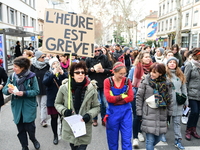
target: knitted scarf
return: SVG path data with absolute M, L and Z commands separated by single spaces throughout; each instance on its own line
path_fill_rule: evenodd
M 167 86 L 166 81 L 166 76 L 164 75 L 162 76 L 161 76 L 156 79 L 151 79 L 150 77 L 149 85 L 154 89 L 155 101 L 158 107 L 166 108 L 166 106 L 169 106 L 171 102 L 170 103 L 170 99 Z
M 16 82 L 17 82 L 17 86 L 19 91 L 25 91 L 26 90 L 24 84 L 23 84 L 25 80 L 26 80 L 28 75 L 30 74 L 30 70 L 26 70 L 18 74 L 15 74 Z
M 81 98 L 83 89 L 87 82 L 87 80 L 85 77 L 84 80 L 82 82 L 78 83 L 74 80 L 74 79 L 73 77 L 71 81 L 72 91 L 74 91 L 75 98 L 74 101 L 74 108 L 76 113 L 78 114 L 79 111 L 82 103 L 82 99 Z
M 148 74 L 149 72 L 150 66 L 154 63 L 150 62 L 149 64 L 142 64 L 140 61 L 136 66 L 134 71 L 133 78 L 133 82 L 132 83 L 133 87 L 139 87 L 142 77 L 144 74 Z
M 67 69 L 69 66 L 69 59 L 65 62 L 67 63 L 60 62 L 62 68 Z

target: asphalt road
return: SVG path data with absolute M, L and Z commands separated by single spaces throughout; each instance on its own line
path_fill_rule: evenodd
M 0 113 L 0 150 L 21 150 L 21 146 L 18 140 L 17 135 L 17 130 L 16 126 L 13 121 L 12 113 L 10 107 L 10 102 L 8 102 L 0 109 L 2 109 Z M 40 150 L 70 150 L 69 143 L 61 139 L 60 138 L 59 143 L 58 145 L 54 145 L 53 142 L 53 134 L 50 126 L 50 119 L 48 119 L 48 123 L 49 125 L 47 128 L 43 128 L 40 124 L 39 121 L 39 117 L 37 117 L 36 122 L 35 120 L 36 126 L 36 137 L 40 143 L 42 145 L 41 146 Z M 106 138 L 106 128 L 102 126 L 99 124 L 99 126 L 95 127 L 93 127 L 93 136 L 91 144 L 88 146 L 87 150 L 108 150 Z M 178 149 L 173 146 L 174 141 L 174 137 L 172 125 L 169 128 L 168 132 L 166 135 L 167 143 L 160 143 L 156 146 L 156 150 L 176 150 Z M 182 142 L 186 149 L 187 150 L 200 150 L 200 140 L 192 138 L 192 140 L 188 141 L 183 138 Z M 145 142 L 141 142 L 140 145 L 140 149 L 143 150 L 145 149 Z M 29 148 L 30 150 L 34 150 L 34 148 L 30 140 L 29 143 Z M 182 125 L 182 132 L 184 138 L 185 129 L 185 125 Z M 200 121 L 198 124 L 197 132 L 200 134 Z M 38 112 L 38 116 L 39 116 L 39 110 Z M 121 150 L 121 148 L 118 149 Z M 99 122 L 100 123 L 100 119 Z

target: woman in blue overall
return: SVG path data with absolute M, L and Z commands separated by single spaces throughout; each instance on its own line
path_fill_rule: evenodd
M 118 150 L 119 130 L 121 134 L 122 150 L 132 150 L 131 137 L 132 139 L 132 110 L 130 102 L 133 100 L 133 92 L 131 87 L 132 87 L 131 83 L 129 79 L 125 77 L 126 75 L 126 68 L 124 64 L 120 62 L 116 62 L 118 63 L 115 63 L 113 69 L 112 69 L 114 76 L 108 78 L 104 80 L 104 94 L 108 102 L 107 114 L 106 115 L 104 119 L 106 123 L 107 140 L 108 144 L 109 150 Z

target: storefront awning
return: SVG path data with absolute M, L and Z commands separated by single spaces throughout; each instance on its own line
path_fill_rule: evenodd
M 21 37 L 26 37 L 37 36 L 38 34 L 33 33 L 21 30 L 14 29 L 10 28 L 3 28 L 5 29 L 0 29 L 0 34 L 3 34 L 12 36 Z

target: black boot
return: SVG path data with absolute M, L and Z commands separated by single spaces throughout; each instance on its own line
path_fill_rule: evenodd
M 22 147 L 22 150 L 29 150 L 28 146 L 24 146 L 26 147 Z
M 54 139 L 53 142 L 56 146 L 58 143 L 58 135 L 54 135 Z
M 35 148 L 37 150 L 40 148 L 40 143 L 36 140 L 34 141 L 32 141 Z

